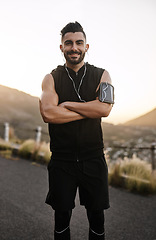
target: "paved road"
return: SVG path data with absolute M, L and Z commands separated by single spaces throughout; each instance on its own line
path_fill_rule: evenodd
M 44 203 L 45 197 L 48 189 L 47 174 L 46 166 L 35 164 L 26 160 L 7 160 L 0 157 L 0 188 L 1 192 L 0 197 L 0 240 L 53 240 L 53 212 L 49 206 Z M 106 232 L 107 240 L 156 240 L 156 196 L 152 196 L 144 197 L 121 190 L 110 187 L 110 192 L 111 208 L 106 211 Z M 72 240 L 87 240 L 88 225 L 84 208 L 79 206 L 79 201 L 77 196 L 76 201 L 76 208 L 74 209 L 71 224 L 71 230 Z

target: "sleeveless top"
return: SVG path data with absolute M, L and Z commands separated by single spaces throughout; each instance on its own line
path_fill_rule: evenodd
M 103 155 L 103 136 L 101 126 L 101 118 L 95 119 L 88 118 L 80 120 L 74 121 L 62 124 L 58 124 L 48 123 L 50 139 L 50 147 L 52 154 L 53 159 L 60 160 L 68 161 L 81 160 L 85 160 Z M 54 79 L 56 93 L 58 94 L 59 100 L 59 104 L 66 101 L 80 102 L 80 101 L 73 86 L 72 80 L 70 79 L 64 66 L 59 66 L 51 72 Z M 81 98 L 87 102 L 95 100 L 97 96 L 96 90 L 100 82 L 104 69 L 96 67 L 87 63 L 86 64 L 86 73 L 79 91 Z M 78 88 L 81 79 L 84 73 L 84 66 L 76 73 L 71 69 L 68 68 L 69 73 L 75 83 L 76 88 Z

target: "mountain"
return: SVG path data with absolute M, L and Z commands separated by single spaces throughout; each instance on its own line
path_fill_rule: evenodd
M 139 126 L 156 127 L 156 108 L 151 111 L 139 117 L 132 120 L 126 122 L 124 125 L 131 126 Z
M 41 117 L 39 110 L 39 100 L 38 98 L 17 90 L 0 85 L 0 137 L 4 137 L 4 122 L 8 122 L 13 129 L 15 134 L 18 138 L 23 139 L 31 138 L 35 139 L 37 125 L 42 127 L 42 140 L 49 141 L 49 138 L 47 128 L 48 125 L 44 123 Z M 104 137 L 106 140 L 112 138 L 115 140 L 117 137 L 118 139 L 123 138 L 123 135 L 130 137 L 124 131 L 134 132 L 128 127 L 138 126 L 143 126 L 156 127 L 156 108 L 154 110 L 140 117 L 133 120 L 127 122 L 123 125 L 115 125 L 107 123 L 101 123 L 104 130 Z
M 37 126 L 41 126 L 44 133 L 42 137 L 45 141 L 48 137 L 47 130 L 47 124 L 44 123 L 40 115 L 39 108 L 39 99 L 23 92 L 10 88 L 0 85 L 0 136 L 3 137 L 4 133 L 4 122 L 8 122 L 10 125 L 14 130 L 16 136 L 22 139 L 31 138 L 35 138 L 35 131 L 37 127 Z

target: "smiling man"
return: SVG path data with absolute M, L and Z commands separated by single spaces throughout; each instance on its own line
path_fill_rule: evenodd
M 81 66 L 85 62 L 83 62 L 85 55 L 85 51 L 88 50 L 89 46 L 89 45 L 85 43 L 85 41 L 83 33 L 77 32 L 73 33 L 71 37 L 71 33 L 66 33 L 63 39 L 62 40 L 62 45 L 60 45 L 60 48 L 62 52 L 63 52 L 67 62 L 72 65 L 74 64 L 77 68 Z M 76 65 L 81 64 L 78 66 Z
M 70 222 L 72 210 L 75 206 L 75 200 L 77 188 L 79 192 L 80 204 L 85 206 L 89 223 L 89 240 L 96 240 L 105 239 L 104 222 L 104 210 L 109 208 L 108 179 L 108 173 L 107 166 L 103 152 L 103 142 L 101 126 L 101 117 L 107 117 L 111 111 L 114 100 L 114 91 L 109 74 L 106 70 L 94 66 L 84 62 L 84 57 L 90 46 L 86 42 L 86 35 L 81 25 L 77 22 L 68 24 L 61 30 L 61 42 L 60 49 L 64 55 L 66 62 L 64 66 L 59 66 L 55 69 L 43 79 L 42 88 L 43 92 L 40 101 L 40 110 L 43 120 L 48 123 L 50 139 L 50 147 L 52 154 L 51 160 L 48 166 L 49 178 L 49 191 L 46 199 L 46 203 L 52 206 L 55 211 L 55 223 L 54 240 L 70 240 Z

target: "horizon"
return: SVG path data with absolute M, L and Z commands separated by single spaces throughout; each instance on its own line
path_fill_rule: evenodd
M 41 84 L 44 76 L 59 65 L 64 65 L 64 60 L 58 47 L 61 42 L 60 31 L 68 22 L 78 21 L 82 26 L 87 36 L 87 41 L 90 45 L 89 51 L 84 60 L 98 67 L 106 69 L 110 74 L 115 91 L 115 103 L 109 117 L 104 120 L 116 124 L 123 123 L 142 115 L 150 111 L 156 107 L 156 96 L 155 92 L 156 86 L 156 73 L 155 69 L 156 55 L 156 46 L 155 48 L 156 36 L 155 26 L 156 18 L 156 1 L 128 0 L 127 1 L 121 0 L 116 1 L 112 0 L 99 0 L 90 3 L 80 0 L 78 5 L 71 0 L 54 2 L 49 0 L 33 1 L 7 0 L 0 2 L 0 19 L 2 24 L 1 29 L 0 50 L 1 54 L 0 59 L 1 64 L 0 79 L 0 84 L 8 87 L 17 89 L 33 96 L 40 97 L 41 93 Z M 73 6 L 77 8 L 73 12 Z M 70 12 L 70 14 L 65 13 Z

